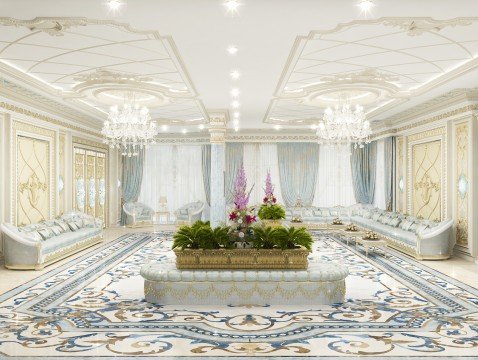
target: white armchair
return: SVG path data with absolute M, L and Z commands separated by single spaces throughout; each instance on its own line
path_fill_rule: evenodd
M 177 222 L 180 223 L 192 224 L 198 220 L 201 220 L 202 214 L 205 204 L 200 201 L 188 203 L 175 211 L 175 214 Z
M 134 227 L 149 226 L 153 224 L 153 220 L 154 210 L 150 207 L 145 204 L 137 202 L 128 202 L 123 205 L 123 210 L 127 216 L 126 222 L 126 226 L 130 227 Z

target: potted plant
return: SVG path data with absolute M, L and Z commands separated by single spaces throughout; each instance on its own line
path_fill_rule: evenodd
M 249 239 L 252 248 L 235 248 L 234 244 L 236 240 L 233 230 L 228 227 L 219 227 L 212 229 L 208 223 L 197 222 L 191 226 L 182 226 L 174 236 L 173 248 L 176 255 L 176 264 L 178 269 L 306 269 L 308 265 L 307 257 L 312 247 L 313 240 L 310 234 L 303 228 L 277 228 L 256 226 L 250 229 L 251 234 Z
M 270 171 L 267 172 L 265 191 L 265 196 L 263 199 L 263 203 L 260 208 L 258 212 L 258 216 L 264 224 L 265 226 L 278 227 L 282 226 L 282 220 L 285 219 L 285 209 L 281 205 L 277 204 L 277 200 L 274 194 L 274 187 L 272 183 L 271 178 Z

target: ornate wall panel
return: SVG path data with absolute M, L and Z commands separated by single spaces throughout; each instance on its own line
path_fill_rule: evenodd
M 469 162 L 470 144 L 469 139 L 470 127 L 468 122 L 463 122 L 455 125 L 455 139 L 454 160 L 455 164 L 454 183 L 455 200 L 454 215 L 456 230 L 456 238 L 457 246 L 461 247 L 467 252 L 469 252 L 468 246 L 469 206 Z
M 56 132 L 51 130 L 21 122 L 12 121 L 12 134 L 13 138 L 11 143 L 12 159 L 12 167 L 15 171 L 12 181 L 12 202 L 11 215 L 15 225 L 24 225 L 37 222 L 55 217 L 56 199 L 56 169 L 55 165 L 56 141 Z
M 447 194 L 447 182 L 446 155 L 447 151 L 446 136 L 446 127 L 442 127 L 412 135 L 408 137 L 408 189 L 407 187 L 408 197 L 407 202 L 408 212 L 415 216 L 438 221 L 445 219 L 447 215 L 447 208 L 446 204 Z
M 74 146 L 74 162 L 73 203 L 75 209 L 99 218 L 103 219 L 106 225 L 107 213 L 107 186 L 108 182 L 107 175 L 107 160 L 108 154 L 107 150 L 85 146 L 85 145 L 76 143 Z

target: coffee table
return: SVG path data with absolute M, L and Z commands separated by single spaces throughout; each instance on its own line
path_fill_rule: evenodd
M 384 255 L 384 256 L 388 256 L 388 245 L 386 241 L 387 240 L 382 239 L 374 240 L 368 240 L 361 238 L 356 239 L 356 243 L 358 243 L 364 247 L 366 255 L 368 258 L 369 249 L 376 252 L 379 247 Z

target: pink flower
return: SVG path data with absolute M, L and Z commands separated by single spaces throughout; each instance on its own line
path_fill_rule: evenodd
M 249 224 L 255 222 L 256 222 L 256 218 L 255 216 L 247 215 L 246 216 L 246 222 Z

